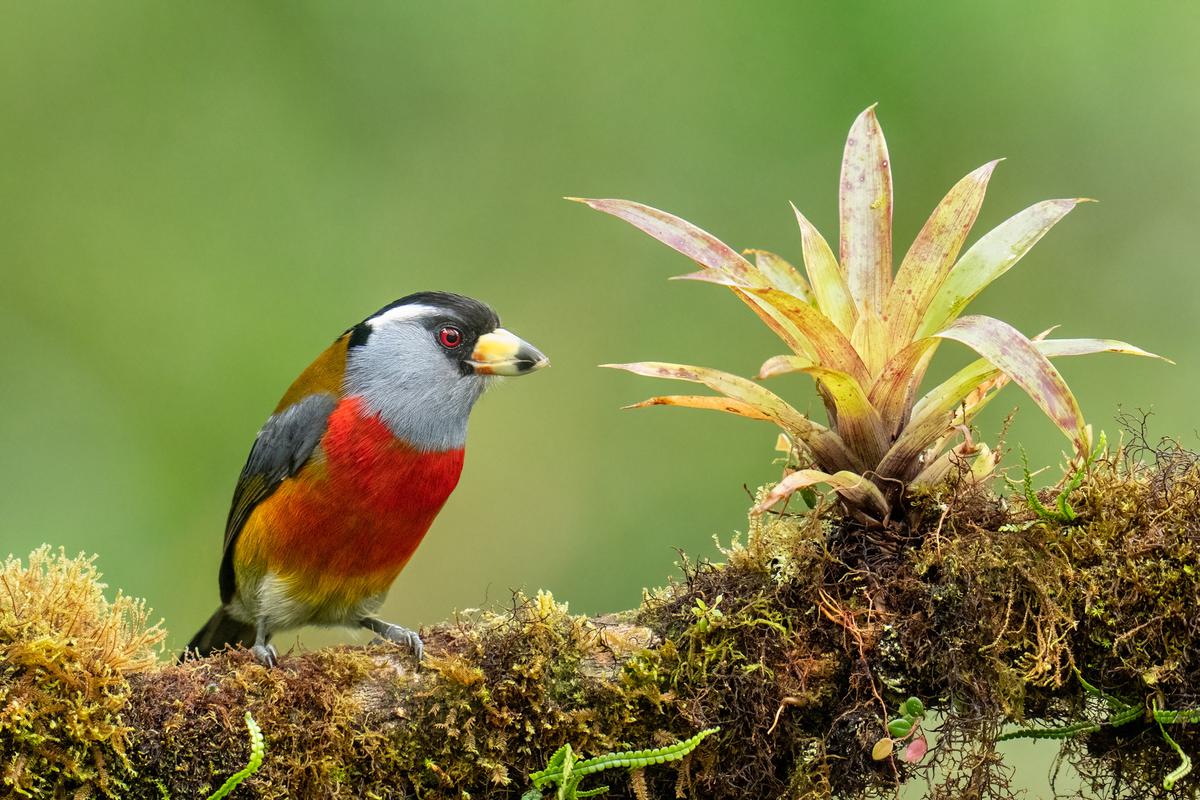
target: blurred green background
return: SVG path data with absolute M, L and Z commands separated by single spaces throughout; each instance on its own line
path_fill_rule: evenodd
M 672 571 L 674 548 L 712 557 L 712 538 L 745 528 L 746 490 L 774 477 L 771 427 L 693 410 L 619 411 L 621 405 L 677 386 L 595 368 L 601 362 L 661 358 L 749 373 L 782 348 L 727 291 L 664 279 L 690 270 L 687 260 L 621 223 L 560 199 L 564 195 L 631 197 L 680 214 L 739 247 L 761 246 L 800 258 L 789 199 L 836 240 L 836 184 L 844 135 L 856 114 L 876 100 L 895 168 L 897 253 L 903 252 L 933 206 L 955 179 L 987 160 L 1004 155 L 976 234 L 1037 200 L 1070 195 L 1101 199 L 1073 213 L 974 306 L 1032 333 L 1059 322 L 1063 336 L 1116 336 L 1177 359 L 1178 366 L 1108 355 L 1062 364 L 1091 421 L 1112 431 L 1117 406 L 1155 408 L 1151 432 L 1194 440 L 1194 393 L 1200 374 L 1200 275 L 1194 263 L 1200 172 L 1199 17 L 1189 4 L 623 3 L 6 3 L 0 35 L 0 397 L 1 551 L 23 555 L 42 541 L 95 553 L 111 584 L 149 600 L 180 646 L 214 607 L 222 530 L 233 484 L 256 431 L 293 377 L 340 331 L 395 297 L 428 287 L 460 291 L 494 303 L 508 326 L 549 353 L 554 369 L 494 390 L 475 412 L 464 480 L 391 596 L 386 616 L 408 624 L 437 622 L 457 609 L 507 601 L 511 588 L 551 588 L 581 613 L 628 608 Z M 980 424 L 990 436 L 1013 405 L 1023 406 L 1009 437 L 1026 445 L 1035 463 L 1054 464 L 1066 440 L 1012 387 Z M 802 379 L 777 386 L 801 408 L 821 407 Z M 364 636 L 303 632 L 307 645 Z M 938 375 L 966 359 L 947 344 Z

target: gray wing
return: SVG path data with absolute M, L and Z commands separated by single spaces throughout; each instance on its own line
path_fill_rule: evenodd
M 233 551 L 237 538 L 254 508 L 273 493 L 284 480 L 297 473 L 311 455 L 326 430 L 329 416 L 338 402 L 332 394 L 319 394 L 310 396 L 272 415 L 259 432 L 237 483 L 226 527 L 223 556 L 219 577 L 222 603 L 228 603 L 237 589 L 233 567 Z

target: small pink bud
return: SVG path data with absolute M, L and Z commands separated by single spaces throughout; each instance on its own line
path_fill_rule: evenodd
M 905 750 L 904 759 L 909 763 L 918 763 L 923 759 L 928 750 L 928 745 L 927 741 L 923 736 L 919 736 L 910 742 Z

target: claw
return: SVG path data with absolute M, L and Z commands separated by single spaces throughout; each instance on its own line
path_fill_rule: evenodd
M 423 642 L 417 632 L 399 625 L 389 623 L 373 618 L 365 618 L 360 621 L 360 625 L 370 630 L 383 639 L 406 647 L 414 656 L 419 663 L 423 657 Z
M 414 631 L 391 623 L 380 635 L 384 639 L 407 647 L 413 654 L 418 662 L 423 659 L 423 643 L 418 633 Z
M 277 650 L 269 642 L 271 635 L 265 620 L 260 618 L 256 625 L 256 639 L 251 651 L 259 663 L 269 668 L 275 667 L 278 660 Z
M 256 644 L 251 648 L 251 652 L 261 665 L 271 668 L 276 666 L 278 658 L 277 652 L 273 645 L 267 644 Z

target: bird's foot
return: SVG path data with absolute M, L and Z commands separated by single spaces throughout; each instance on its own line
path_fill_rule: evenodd
M 278 658 L 277 652 L 273 645 L 269 644 L 256 644 L 251 648 L 251 652 L 259 663 L 271 669 L 276 666 Z
M 368 617 L 359 624 L 375 633 L 382 639 L 404 646 L 413 654 L 418 662 L 423 659 L 423 642 L 417 632 L 399 625 Z

